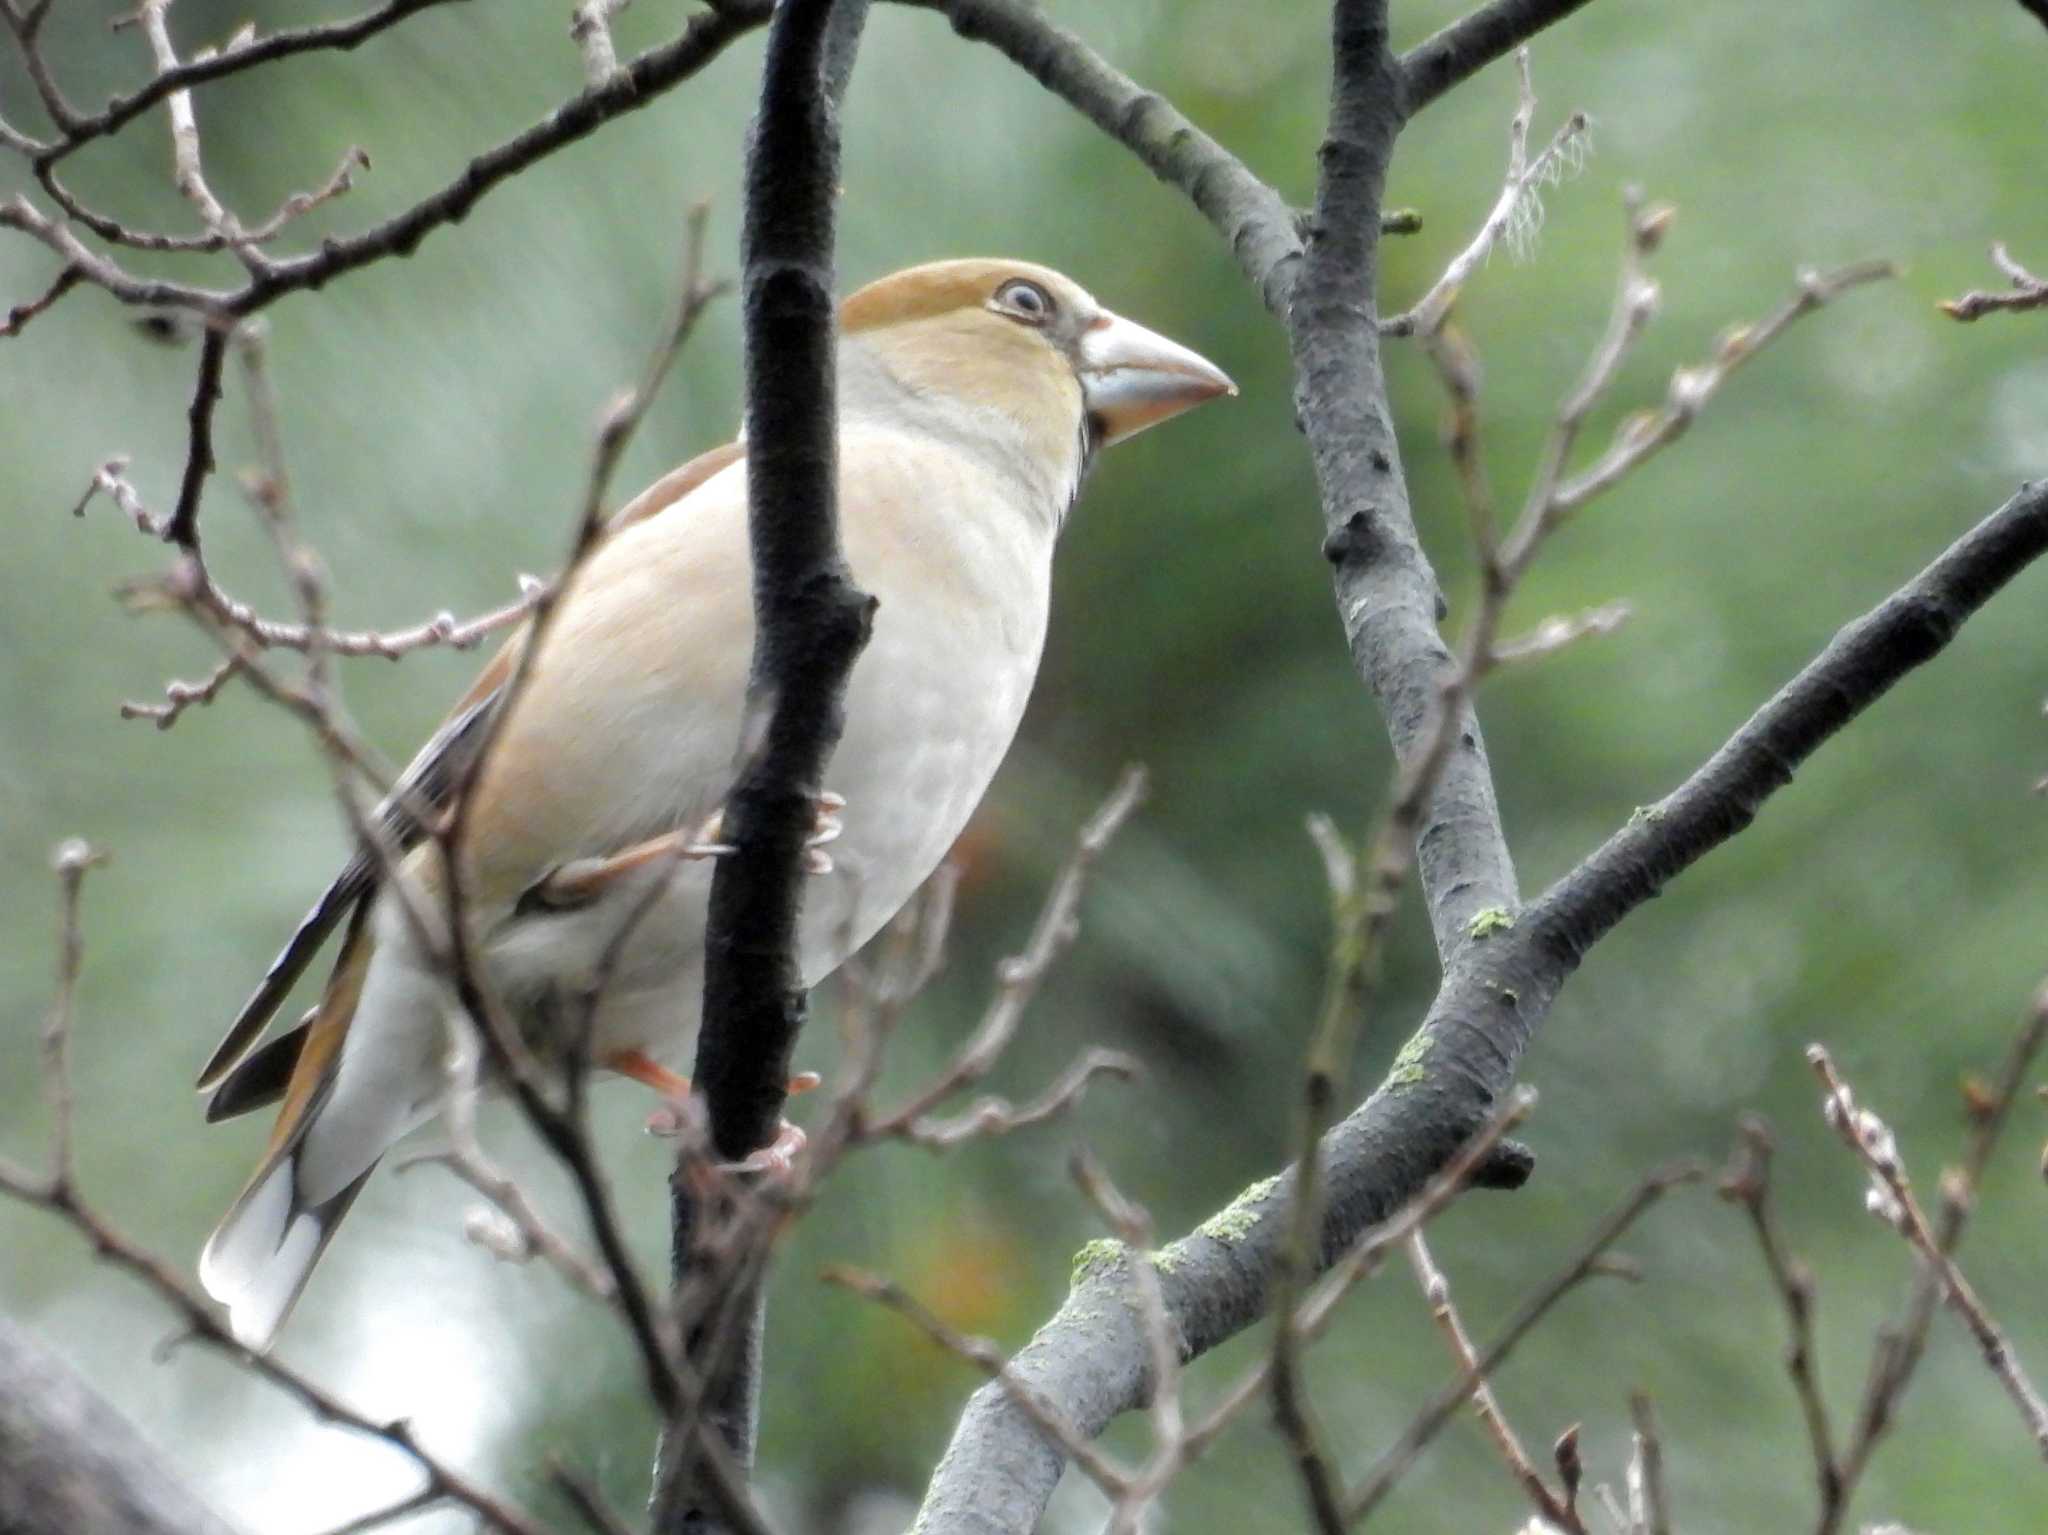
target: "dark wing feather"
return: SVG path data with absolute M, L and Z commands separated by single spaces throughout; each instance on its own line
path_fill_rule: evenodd
M 392 793 L 375 813 L 388 840 L 402 851 L 414 846 L 423 833 L 409 806 L 443 810 L 482 742 L 483 728 L 511 676 L 526 630 L 522 627 L 498 651 L 450 717 L 414 758 Z M 255 1045 L 286 996 L 341 923 L 373 894 L 377 881 L 376 860 L 360 849 L 301 923 L 234 1020 L 200 1074 L 197 1085 L 202 1092 L 217 1087 Z M 608 532 L 664 513 L 720 471 L 745 458 L 746 445 L 734 441 L 701 454 L 656 481 L 617 514 Z
M 208 1101 L 205 1116 L 208 1123 L 215 1123 L 259 1109 L 282 1099 L 305 1046 L 318 1009 L 310 1010 L 298 1025 L 256 1047 L 229 1071 Z
M 303 920 L 236 1017 L 199 1076 L 197 1086 L 202 1091 L 216 1087 L 256 1043 L 284 999 L 337 928 L 376 889 L 376 860 L 359 849 Z M 473 758 L 502 684 L 497 680 L 478 696 L 475 690 L 460 710 L 429 739 L 375 814 L 388 842 L 402 850 L 417 844 L 423 833 L 414 808 L 444 809 L 458 780 Z M 500 670 L 495 660 L 484 679 Z

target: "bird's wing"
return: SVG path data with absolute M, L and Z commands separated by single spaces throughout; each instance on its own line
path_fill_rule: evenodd
M 278 1039 L 257 1058 L 249 1055 L 285 998 L 341 923 L 371 895 L 377 884 L 376 861 L 366 849 L 358 849 L 303 920 L 238 1013 L 198 1076 L 198 1090 L 219 1089 L 209 1107 L 209 1117 L 225 1117 L 276 1100 L 279 1082 L 289 1075 L 305 1037 L 305 1024 Z M 470 764 L 501 693 L 512 674 L 526 631 L 523 627 L 510 636 L 408 766 L 391 793 L 374 814 L 388 844 L 404 852 L 422 837 L 414 809 L 441 810 Z M 606 538 L 652 519 L 675 506 L 718 473 L 745 457 L 745 444 L 734 441 L 702 453 L 653 483 L 611 519 Z M 252 1073 L 243 1081 L 237 1066 Z

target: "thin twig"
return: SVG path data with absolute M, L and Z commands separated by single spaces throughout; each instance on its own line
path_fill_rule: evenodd
M 935 1077 L 894 1110 L 876 1118 L 867 1126 L 869 1133 L 927 1141 L 938 1128 L 927 1118 L 941 1103 L 983 1079 L 1006 1050 L 1042 980 L 1078 935 L 1078 909 L 1091 867 L 1143 801 L 1148 782 L 1144 768 L 1135 765 L 1127 768 L 1113 790 L 1082 828 L 1074 848 L 1050 888 L 1022 951 L 996 965 L 997 991 L 975 1029 Z M 1094 1063 L 1074 1085 L 1074 1092 L 1095 1072 L 1118 1069 L 1114 1052 L 1088 1057 Z M 1007 1116 L 986 1107 L 975 1112 L 999 1121 Z
M 175 89 L 165 97 L 173 148 L 174 180 L 179 190 L 198 211 L 207 230 L 233 252 L 254 277 L 260 277 L 271 268 L 269 260 L 249 242 L 238 221 L 213 192 L 203 172 L 200 139 L 189 91 Z M 142 0 L 137 15 L 161 74 L 177 69 L 180 63 L 169 35 L 167 16 L 172 0 Z
M 75 839 L 61 845 L 54 856 L 61 892 L 58 984 L 43 1038 L 44 1096 L 52 1115 L 50 1167 L 44 1178 L 0 1160 L 0 1193 L 54 1214 L 82 1234 L 99 1259 L 134 1276 L 166 1302 L 178 1318 L 181 1337 L 190 1337 L 296 1398 L 319 1418 L 394 1446 L 425 1473 L 429 1484 L 406 1501 L 410 1507 L 443 1500 L 458 1502 L 502 1535 L 541 1535 L 540 1528 L 526 1514 L 420 1447 L 409 1420 L 380 1421 L 354 1409 L 271 1354 L 248 1350 L 231 1335 L 209 1304 L 192 1291 L 167 1263 L 138 1246 L 110 1225 L 85 1198 L 74 1179 L 70 1128 L 72 1092 L 67 1061 L 83 947 L 77 904 L 84 874 L 104 856 Z
M 1874 1181 L 1870 1202 L 1871 1210 L 1900 1232 L 1939 1277 L 1945 1296 L 1974 1336 L 1988 1366 L 2013 1401 L 2044 1459 L 2048 1459 L 2048 1407 L 2027 1377 L 2004 1334 L 1932 1231 L 1911 1185 L 1891 1131 L 1872 1111 L 1860 1108 L 1825 1048 L 1817 1044 L 1808 1047 L 1807 1058 L 1826 1088 L 1825 1119 L 1864 1161 Z
M 1848 290 L 1897 275 L 1897 267 L 1889 261 L 1866 261 L 1824 272 L 1802 271 L 1794 295 L 1760 322 L 1726 331 L 1710 361 L 1674 372 L 1664 401 L 1658 408 L 1625 421 L 1604 453 L 1588 469 L 1558 485 L 1550 499 L 1550 518 L 1561 519 L 1582 507 L 1685 432 L 1718 389 L 1741 364 L 1758 354 L 1797 320 L 1821 308 Z
M 1084 1147 L 1070 1159 L 1070 1173 L 1122 1244 L 1122 1268 L 1130 1277 L 1133 1304 L 1147 1338 L 1150 1354 L 1153 1445 L 1151 1456 L 1118 1500 L 1105 1535 L 1138 1535 L 1147 1509 L 1172 1481 L 1185 1462 L 1187 1433 L 1181 1393 L 1180 1342 L 1164 1301 L 1159 1278 L 1150 1255 L 1154 1227 L 1149 1212 L 1116 1189 L 1105 1168 Z
M 1785 1308 L 1789 1336 L 1784 1360 L 1807 1428 L 1822 1515 L 1842 1504 L 1845 1488 L 1825 1400 L 1819 1385 L 1814 1328 L 1815 1282 L 1810 1268 L 1788 1251 L 1770 1196 L 1770 1173 L 1773 1144 L 1768 1127 L 1759 1117 L 1746 1114 L 1739 1125 L 1740 1139 L 1730 1166 L 1718 1182 L 1720 1196 L 1741 1205 L 1748 1216 L 1768 1272 Z
M 1584 1527 L 1571 1504 L 1552 1491 L 1528 1456 L 1483 1373 L 1479 1373 L 1476 1351 L 1452 1300 L 1448 1280 L 1433 1258 L 1424 1232 L 1418 1228 L 1406 1242 L 1408 1255 L 1433 1317 L 1451 1349 L 1455 1361 L 1475 1378 L 1473 1406 L 1515 1479 L 1521 1485 L 1541 1518 L 1573 1535 L 1584 1535 Z
M 558 1463 L 551 1467 L 551 1480 L 594 1535 L 633 1535 L 631 1528 L 605 1501 L 596 1486 L 569 1467 Z
M 11 306 L 0 321 L 0 338 L 16 336 L 35 318 L 48 310 L 85 278 L 80 270 L 72 266 L 64 266 L 42 294 L 36 298 Z
M 906 1118 L 892 1116 L 867 1132 L 871 1138 L 890 1136 L 933 1151 L 948 1151 L 969 1140 L 1001 1137 L 1045 1123 L 1075 1107 L 1098 1076 L 1133 1082 L 1143 1075 L 1142 1065 L 1128 1053 L 1104 1047 L 1089 1047 L 1036 1097 L 1019 1106 L 997 1096 L 984 1097 L 956 1117 L 918 1115 Z
M 1816 1535 L 1834 1535 L 1874 1450 L 1895 1421 L 1899 1401 L 1917 1369 L 1943 1288 L 1933 1266 L 1919 1263 L 1902 1316 L 1882 1329 L 1873 1355 L 1854 1432 L 1842 1456 L 1843 1495 L 1839 1504 L 1823 1512 Z M 1967 1095 L 1972 1132 L 1956 1179 L 1944 1178 L 1938 1239 L 1944 1253 L 1955 1253 L 1975 1200 L 1969 1195 L 1979 1184 L 2036 1056 L 2048 1039 L 2048 986 L 2036 991 L 1993 1086 Z
M 42 1091 L 50 1111 L 50 1194 L 58 1199 L 70 1195 L 75 1175 L 72 1125 L 73 1103 L 69 1070 L 70 1041 L 75 1017 L 76 992 L 83 964 L 83 940 L 80 907 L 84 876 L 108 856 L 80 839 L 68 839 L 55 849 L 51 861 L 58 878 L 60 891 L 60 917 L 56 990 L 41 1035 Z
M 149 719 L 159 731 L 173 727 L 186 708 L 196 705 L 204 706 L 212 703 L 227 682 L 240 672 L 243 664 L 240 655 L 231 653 L 198 683 L 174 679 L 164 685 L 165 702 L 158 704 L 123 701 L 118 708 L 122 719 Z
M 481 1049 L 474 1025 L 464 1017 L 449 1015 L 443 1116 L 451 1143 L 448 1149 L 409 1156 L 396 1165 L 400 1173 L 427 1162 L 444 1166 L 488 1200 L 511 1223 L 516 1242 L 510 1248 L 487 1243 L 496 1254 L 515 1261 L 536 1254 L 587 1296 L 609 1306 L 616 1301 L 617 1284 L 609 1270 L 591 1261 L 548 1223 L 521 1186 L 492 1161 L 481 1146 L 476 1124 Z
M 1971 291 L 1956 299 L 1941 302 L 1938 307 L 1953 319 L 1968 323 L 1993 312 L 2021 312 L 2048 307 L 2048 280 L 2037 276 L 2011 256 L 2006 246 L 2002 242 L 1993 244 L 1991 251 L 1992 260 L 2013 284 L 2010 292 Z
M 131 93 L 110 100 L 101 111 L 90 116 L 73 115 L 62 125 L 64 138 L 40 157 L 51 164 L 82 146 L 119 129 L 171 94 L 264 66 L 276 60 L 308 52 L 352 49 L 397 23 L 446 0 L 387 0 L 386 4 L 357 18 L 254 38 L 159 72 L 155 78 Z
M 1689 1161 L 1661 1169 L 1645 1177 L 1615 1211 L 1605 1218 L 1556 1276 L 1529 1297 L 1494 1342 L 1478 1353 L 1475 1367 L 1466 1370 L 1424 1408 L 1382 1456 L 1346 1502 L 1346 1515 L 1355 1523 L 1367 1518 L 1482 1379 L 1493 1376 L 1513 1349 L 1565 1294 L 1600 1271 L 1609 1248 L 1665 1193 L 1674 1187 L 1699 1181 L 1705 1170 Z
M 1393 336 L 1433 335 L 1442 327 L 1466 282 L 1485 262 L 1496 244 L 1506 238 L 1512 250 L 1517 231 L 1529 228 L 1540 218 L 1539 188 L 1557 179 L 1581 157 L 1590 119 L 1581 111 L 1572 113 L 1533 161 L 1528 154 L 1528 136 L 1537 103 L 1531 78 L 1529 54 L 1526 46 L 1516 53 L 1521 95 L 1510 125 L 1508 166 L 1502 191 L 1474 238 L 1449 264 L 1433 286 L 1409 310 L 1380 322 L 1382 333 Z

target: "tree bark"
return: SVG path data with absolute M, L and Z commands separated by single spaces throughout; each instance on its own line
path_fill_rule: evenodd
M 237 1535 L 236 1529 L 190 1494 L 173 1470 L 123 1417 L 91 1390 L 65 1364 L 0 1316 L 0 1533 L 15 1535 Z

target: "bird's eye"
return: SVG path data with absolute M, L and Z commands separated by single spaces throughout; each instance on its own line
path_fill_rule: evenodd
M 1027 324 L 1043 325 L 1050 319 L 1053 311 L 1053 300 L 1044 287 L 1027 279 L 1014 279 L 1007 282 L 995 292 L 993 303 L 999 310 Z

